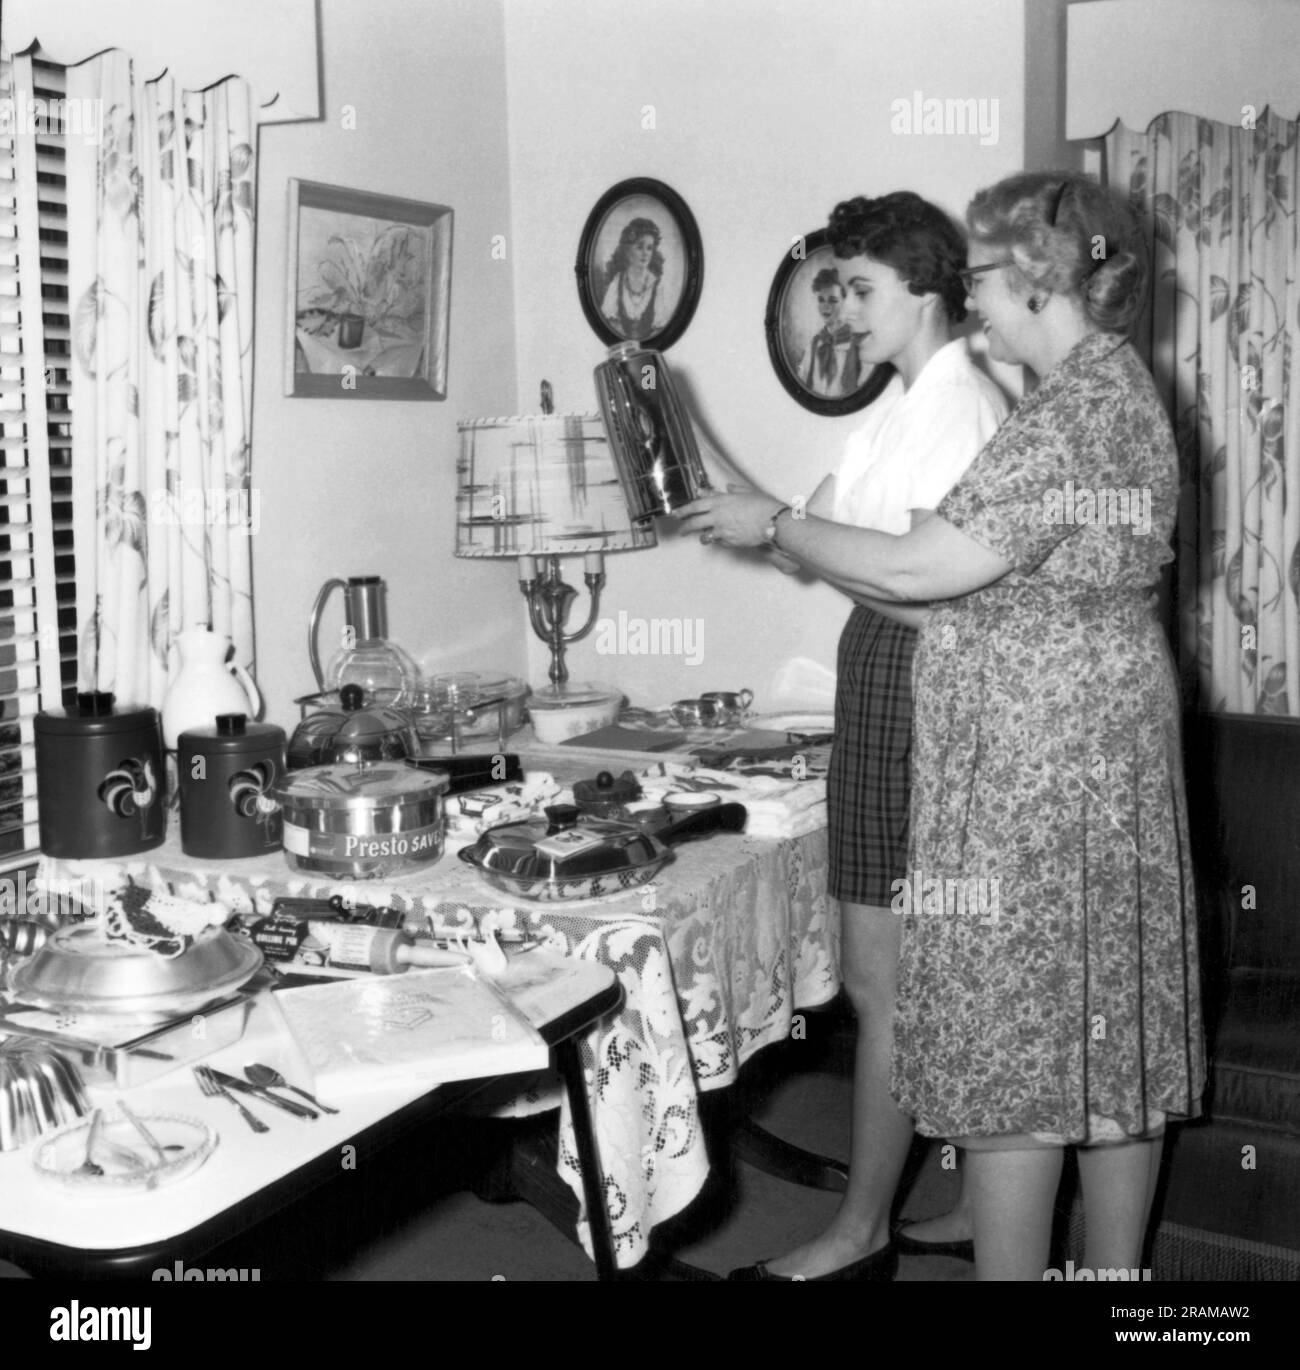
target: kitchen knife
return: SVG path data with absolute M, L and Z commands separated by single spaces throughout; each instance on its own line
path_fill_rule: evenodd
M 306 1120 L 316 1121 L 320 1115 L 306 1106 L 280 1097 L 264 1087 L 256 1086 L 241 1078 L 227 1074 L 212 1067 L 207 1067 L 212 1076 L 227 1089 L 234 1090 L 253 1095 L 273 1104 L 294 1115 Z

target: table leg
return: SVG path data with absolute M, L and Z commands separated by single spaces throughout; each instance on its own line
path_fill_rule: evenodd
M 847 1191 L 848 1169 L 845 1163 L 803 1149 L 776 1136 L 748 1116 L 737 1121 L 732 1141 L 733 1155 L 768 1174 L 795 1184 L 841 1193 Z
M 576 1037 L 571 1037 L 555 1047 L 556 1063 L 565 1082 L 570 1105 L 581 1172 L 587 1216 L 598 1281 L 615 1280 L 617 1276 L 613 1239 L 605 1199 L 604 1175 L 601 1168 L 591 1112 Z

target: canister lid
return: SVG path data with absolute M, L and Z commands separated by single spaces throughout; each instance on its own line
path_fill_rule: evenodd
M 150 706 L 129 705 L 117 707 L 112 692 L 78 692 L 75 703 L 71 708 L 48 710 L 37 714 L 34 721 L 35 730 L 38 734 L 83 736 L 100 734 L 109 735 L 158 725 L 158 711 Z
M 178 748 L 211 754 L 216 753 L 242 754 L 248 752 L 263 752 L 269 747 L 285 747 L 287 733 L 277 725 L 249 721 L 245 714 L 224 714 L 215 716 L 214 724 L 188 728 L 178 735 Z
M 305 768 L 289 772 L 276 783 L 273 794 L 280 803 L 302 808 L 335 810 L 342 809 L 370 810 L 390 807 L 395 803 L 430 798 L 443 793 L 450 787 L 448 772 L 420 769 L 395 761 L 371 763 L 339 763 Z

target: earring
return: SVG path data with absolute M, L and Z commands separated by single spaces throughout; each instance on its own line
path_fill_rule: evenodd
M 1042 309 L 1046 301 L 1040 295 L 1035 295 L 1030 297 L 1027 303 L 1027 307 L 1031 313 L 1038 314 Z

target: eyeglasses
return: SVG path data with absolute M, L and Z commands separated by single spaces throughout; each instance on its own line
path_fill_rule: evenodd
M 1015 264 L 1013 259 L 1003 259 L 974 267 L 969 267 L 958 272 L 958 277 L 968 294 L 976 283 L 976 279 L 983 274 L 1002 267 Z

